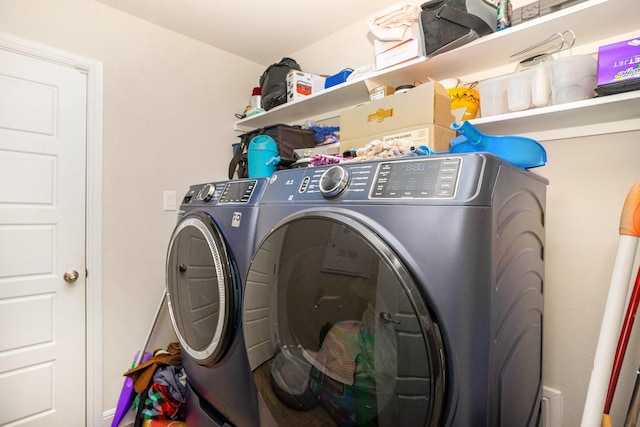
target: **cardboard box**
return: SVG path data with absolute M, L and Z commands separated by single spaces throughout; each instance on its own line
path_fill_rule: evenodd
M 376 67 L 379 70 L 412 59 L 425 56 L 425 49 L 421 30 L 419 24 L 416 23 L 407 29 L 402 40 L 394 41 L 388 41 L 374 40 L 374 51 Z
M 599 47 L 598 51 L 597 70 L 597 85 L 602 85 L 621 82 L 627 80 L 640 79 L 640 38 L 636 38 L 612 44 Z
M 392 95 L 396 92 L 394 88 L 389 86 L 383 85 L 384 86 L 379 86 L 374 88 L 370 90 L 369 94 L 370 94 L 369 98 L 371 101 L 383 98 L 383 97 Z
M 456 132 L 449 128 L 437 125 L 428 125 L 426 126 L 418 126 L 412 127 L 395 132 L 372 135 L 364 137 L 340 141 L 340 151 L 344 152 L 353 148 L 361 148 L 375 140 L 379 140 L 385 142 L 401 139 L 412 141 L 414 146 L 426 146 L 435 152 L 446 152 L 450 151 L 450 141 L 456 136 Z
M 317 92 L 324 90 L 325 78 L 317 74 L 307 73 L 295 70 L 290 70 L 286 77 L 287 97 L 287 102 L 291 102 L 296 101 Z
M 434 124 L 447 128 L 455 121 L 450 109 L 450 98 L 445 88 L 439 83 L 435 81 L 430 81 L 407 91 L 371 101 L 343 110 L 340 116 L 340 135 L 341 141 L 351 140 L 369 137 L 376 135 L 385 135 L 398 132 L 408 128 L 423 127 Z

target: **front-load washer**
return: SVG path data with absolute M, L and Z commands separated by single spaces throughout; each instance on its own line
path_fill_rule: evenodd
M 542 393 L 542 346 L 546 179 L 511 165 L 485 153 L 404 158 L 392 161 L 362 162 L 275 172 L 262 198 L 258 223 L 258 243 L 248 271 L 243 306 L 243 327 L 249 362 L 259 394 L 262 426 L 412 426 L 507 427 L 539 425 Z
M 259 425 L 256 390 L 248 363 L 241 327 L 241 309 L 244 278 L 254 249 L 256 224 L 260 198 L 266 185 L 266 179 L 250 179 L 192 185 L 181 202 L 177 223 L 170 240 L 167 257 L 166 274 L 168 305 L 171 319 L 182 349 L 183 363 L 187 378 L 187 424 L 197 426 L 233 426 L 250 427 Z

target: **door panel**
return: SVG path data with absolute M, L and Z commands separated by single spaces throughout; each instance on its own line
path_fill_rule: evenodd
M 54 201 L 53 185 L 56 181 L 55 174 L 56 159 L 52 155 L 37 153 L 26 153 L 5 151 L 0 153 L 0 164 L 8 166 L 0 172 L 0 179 L 4 182 L 11 182 L 12 184 L 0 188 L 0 202 L 7 204 L 23 203 L 33 205 L 52 205 Z
M 76 69 L 0 49 L 0 322 L 3 326 L 0 335 L 0 400 L 4 409 L 0 413 L 0 425 L 85 425 L 85 389 L 86 320 L 85 311 L 85 181 L 86 143 L 86 74 Z M 65 271 L 76 271 L 80 274 L 76 282 L 68 283 L 63 278 Z
M 185 216 L 176 227 L 170 239 L 167 262 L 167 290 L 169 313 L 183 351 L 200 364 L 206 365 L 215 363 L 223 357 L 228 349 L 234 331 L 236 307 L 235 296 L 235 271 L 230 258 L 221 232 L 209 215 L 202 212 L 196 211 Z
M 243 306 L 243 327 L 248 356 L 257 387 L 269 412 L 279 426 L 438 426 L 444 393 L 444 353 L 438 331 L 417 285 L 406 267 L 380 236 L 361 223 L 341 214 L 305 211 L 284 220 L 264 238 L 258 247 L 248 271 Z

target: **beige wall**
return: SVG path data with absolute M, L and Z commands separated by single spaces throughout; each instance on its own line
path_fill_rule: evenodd
M 131 363 L 135 351 L 142 345 L 164 288 L 164 269 L 167 243 L 176 221 L 177 211 L 162 211 L 163 190 L 176 190 L 179 201 L 190 184 L 226 178 L 232 145 L 237 136 L 233 129 L 234 113 L 242 112 L 264 67 L 88 0 L 0 0 L 0 31 L 102 62 L 104 75 L 103 188 L 103 382 L 103 411 L 115 408 L 122 383 L 122 374 Z M 163 346 L 171 339 L 172 330 L 164 312 L 160 335 L 152 345 Z
M 550 163 L 538 171 L 550 180 L 547 204 L 547 227 L 544 344 L 544 383 L 564 392 L 565 426 L 578 426 L 581 418 L 617 247 L 621 209 L 628 191 L 633 183 L 640 178 L 640 131 L 602 136 L 545 142 Z M 637 367 L 640 362 L 639 329 L 636 325 L 626 356 L 612 411 L 613 425 L 622 425 L 629 402 Z
M 179 195 L 192 183 L 224 178 L 235 134 L 232 130 L 233 114 L 243 110 L 249 91 L 265 68 L 87 0 L 0 0 L 0 30 L 60 49 L 104 62 L 104 341 L 104 411 L 114 407 L 119 393 L 122 373 L 142 341 L 162 290 L 166 246 L 177 213 L 162 211 L 162 190 L 176 190 Z M 535 171 L 548 178 L 545 314 L 544 384 L 561 390 L 564 396 L 565 426 L 579 425 L 617 244 L 617 229 L 622 203 L 631 184 L 640 177 L 640 131 L 603 136 L 544 142 L 550 163 Z M 370 42 L 363 20 L 292 55 L 306 71 L 329 74 L 346 67 L 359 67 L 373 62 Z M 621 426 L 640 356 L 639 330 L 635 329 L 612 412 L 614 424 Z

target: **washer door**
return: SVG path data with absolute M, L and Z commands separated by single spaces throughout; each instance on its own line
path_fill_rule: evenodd
M 183 350 L 199 364 L 208 365 L 216 362 L 223 357 L 229 345 L 234 329 L 237 316 L 235 296 L 237 273 L 222 235 L 212 218 L 205 213 L 195 211 L 183 217 L 176 227 L 171 237 L 167 257 L 166 285 L 169 311 L 173 325 Z
M 420 291 L 409 271 L 386 243 L 369 228 L 347 216 L 331 212 L 306 212 L 292 217 L 275 228 L 259 245 L 248 272 L 243 305 L 243 328 L 250 363 L 256 385 L 277 426 L 437 426 L 444 400 L 444 354 L 438 329 L 430 315 Z

